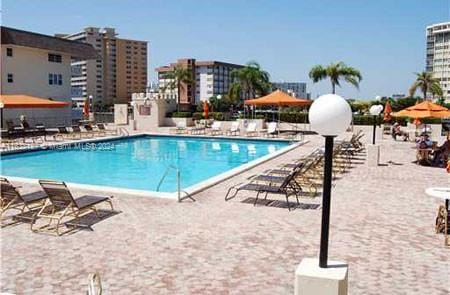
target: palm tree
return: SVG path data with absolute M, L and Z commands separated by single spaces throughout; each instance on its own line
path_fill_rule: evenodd
M 264 95 L 271 91 L 270 77 L 269 73 L 263 70 L 260 65 L 256 62 L 252 61 L 247 63 L 245 67 L 238 69 L 236 69 L 231 72 L 232 82 L 228 95 L 232 97 L 236 97 L 239 92 L 243 92 L 247 98 L 254 97 L 258 95 Z
M 179 110 L 181 91 L 182 88 L 186 87 L 186 84 L 191 84 L 191 85 L 195 83 L 192 73 L 191 69 L 177 65 L 176 65 L 173 70 L 163 75 L 163 79 L 171 80 L 163 87 L 163 93 L 167 88 L 172 90 L 176 88 L 177 90 L 177 113 Z
M 427 93 L 430 92 L 434 97 L 434 95 L 438 96 L 442 96 L 443 94 L 442 88 L 440 87 L 439 80 L 433 77 L 432 73 L 423 71 L 425 72 L 416 73 L 416 80 L 411 87 L 409 91 L 412 98 L 419 87 L 423 94 L 423 100 L 427 100 Z
M 362 78 L 360 71 L 352 67 L 347 66 L 344 62 L 340 62 L 336 63 L 333 63 L 326 66 L 318 65 L 314 66 L 309 72 L 309 76 L 313 81 L 315 83 L 321 80 L 328 78 L 330 79 L 332 87 L 332 93 L 335 94 L 336 86 L 340 86 L 340 79 L 344 78 L 343 79 L 357 88 L 359 88 L 359 84 Z

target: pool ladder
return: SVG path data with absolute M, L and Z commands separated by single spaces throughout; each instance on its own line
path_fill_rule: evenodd
M 181 175 L 180 171 L 177 167 L 173 165 L 169 165 L 166 169 L 164 173 L 157 186 L 156 192 L 157 191 L 159 191 L 160 187 L 168 174 L 171 170 L 172 170 L 176 171 L 177 181 L 177 194 L 178 202 L 181 202 L 186 199 L 190 199 L 195 202 L 196 200 L 187 192 L 183 190 L 181 190 Z M 181 197 L 181 193 L 187 194 L 183 197 Z

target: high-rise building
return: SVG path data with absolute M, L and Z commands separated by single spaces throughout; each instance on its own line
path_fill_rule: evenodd
M 205 101 L 214 96 L 226 94 L 227 93 L 232 82 L 231 75 L 232 71 L 243 67 L 242 65 L 234 64 L 218 61 L 197 61 L 192 58 L 187 59 L 179 59 L 176 63 L 172 63 L 167 66 L 162 66 L 157 68 L 159 89 L 164 89 L 163 92 L 164 97 L 170 99 L 177 99 L 178 93 L 177 89 L 167 87 L 172 81 L 171 79 L 167 79 L 166 74 L 172 71 L 177 66 L 189 69 L 191 72 L 192 78 L 195 79 L 195 83 L 182 83 L 180 94 L 180 106 L 185 109 L 197 104 L 201 101 Z
M 8 95 L 25 95 L 61 101 L 70 103 L 68 107 L 57 109 L 27 108 L 5 109 L 2 120 L 11 120 L 16 124 L 20 115 L 25 115 L 30 124 L 41 123 L 52 127 L 71 124 L 72 119 L 70 98 L 71 90 L 71 63 L 74 59 L 93 60 L 97 59 L 97 53 L 91 45 L 27 31 L 20 30 L 1 26 L 1 33 L 1 84 L 1 94 Z
M 275 86 L 274 87 L 287 93 L 297 98 L 307 99 L 309 97 L 306 90 L 306 83 L 300 82 L 277 82 L 275 83 L 271 83 Z
M 446 100 L 450 100 L 450 22 L 431 25 L 426 28 L 427 45 L 426 58 L 426 71 L 433 73 L 433 76 L 439 80 Z
M 145 92 L 147 84 L 147 41 L 141 41 L 118 38 L 114 28 L 106 28 L 102 29 L 94 27 L 88 27 L 79 32 L 72 34 L 58 34 L 57 36 L 72 40 L 80 41 L 91 44 L 96 49 L 99 56 L 96 60 L 91 60 L 74 61 L 72 64 L 72 99 L 76 101 L 84 101 L 87 97 L 92 96 L 93 102 L 102 102 L 106 104 L 129 102 L 132 92 Z

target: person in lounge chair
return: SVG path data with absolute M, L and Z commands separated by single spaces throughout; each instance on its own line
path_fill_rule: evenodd
M 394 139 L 395 141 L 397 138 L 397 136 L 403 136 L 404 141 L 407 141 L 409 139 L 409 135 L 408 133 L 401 130 L 401 128 L 400 124 L 396 122 L 393 126 L 392 129 L 392 136 Z
M 440 146 L 435 150 L 433 154 L 433 158 L 432 162 L 433 166 L 438 166 L 445 167 L 446 164 L 450 154 L 450 136 L 447 136 L 447 140 Z

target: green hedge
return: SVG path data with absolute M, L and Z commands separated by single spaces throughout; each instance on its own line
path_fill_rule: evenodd
M 207 115 L 209 119 L 213 119 L 219 121 L 226 121 L 231 120 L 231 119 L 228 114 L 229 113 L 219 112 L 211 112 Z M 204 119 L 203 112 L 196 112 L 192 114 L 193 119 L 195 120 L 199 120 Z
M 192 117 L 192 113 L 190 112 L 172 112 L 174 113 L 170 113 L 166 114 L 166 117 L 181 118 L 188 118 Z
M 373 116 L 369 115 L 354 115 L 353 117 L 353 121 L 354 125 L 373 125 Z M 394 116 L 390 122 L 392 124 L 393 124 L 397 122 L 401 125 L 406 126 L 408 122 L 413 122 L 413 119 L 412 119 L 405 117 L 401 117 L 395 118 Z M 441 119 L 437 118 L 428 118 L 426 119 L 421 119 L 422 123 L 427 124 L 441 124 Z M 377 120 L 377 124 L 382 124 L 383 122 L 383 116 L 379 116 Z

